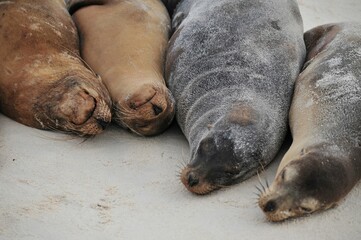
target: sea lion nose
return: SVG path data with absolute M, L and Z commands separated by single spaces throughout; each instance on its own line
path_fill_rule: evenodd
M 110 122 L 105 121 L 102 119 L 96 119 L 97 123 L 100 125 L 103 130 L 106 128 L 109 123 Z
M 152 106 L 154 113 L 156 116 L 163 112 L 163 109 L 160 107 L 154 104 L 152 104 Z
M 276 210 L 277 206 L 276 202 L 273 200 L 271 200 L 267 202 L 264 208 L 263 207 L 264 212 L 272 212 Z
M 192 172 L 191 171 L 188 175 L 188 184 L 191 188 L 192 187 L 198 184 L 199 182 L 199 178 Z

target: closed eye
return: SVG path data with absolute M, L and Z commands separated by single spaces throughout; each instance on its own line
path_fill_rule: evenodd
M 282 172 L 281 177 L 282 180 L 286 179 L 285 178 L 285 171 L 286 173 L 285 168 Z
M 312 209 L 305 207 L 300 207 L 301 210 L 308 213 L 312 212 Z

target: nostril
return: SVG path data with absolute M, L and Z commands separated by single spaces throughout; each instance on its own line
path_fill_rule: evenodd
M 158 106 L 153 104 L 152 107 L 154 111 L 155 115 L 158 115 L 163 112 L 163 109 L 162 108 Z
M 101 119 L 96 119 L 97 123 L 100 125 L 103 130 L 106 128 L 109 123 L 110 122 L 107 122 Z
M 275 201 L 271 200 L 267 202 L 263 210 L 265 211 L 263 212 L 272 212 L 276 210 L 277 206 Z
M 194 173 L 189 173 L 188 178 L 188 184 L 191 188 L 192 187 L 198 184 L 199 183 L 199 179 L 196 177 Z

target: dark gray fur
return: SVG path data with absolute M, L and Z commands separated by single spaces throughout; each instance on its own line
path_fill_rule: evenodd
M 288 112 L 295 80 L 304 61 L 305 51 L 302 20 L 295 0 L 183 0 L 177 7 L 172 19 L 172 24 L 174 33 L 171 39 L 167 56 L 166 73 L 167 83 L 176 100 L 176 118 L 190 145 L 191 151 L 191 160 L 189 166 L 200 166 L 198 170 L 209 173 L 211 178 L 219 178 L 214 184 L 228 185 L 245 179 L 254 174 L 261 165 L 266 165 L 273 160 L 283 141 L 287 130 Z M 256 120 L 247 126 L 229 121 L 229 112 L 243 106 L 252 107 Z M 227 176 L 216 171 L 227 171 Z

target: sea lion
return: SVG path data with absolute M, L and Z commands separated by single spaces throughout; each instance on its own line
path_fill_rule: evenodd
M 258 169 L 273 160 L 283 142 L 287 129 L 287 118 L 295 79 L 298 75 L 305 56 L 305 48 L 303 38 L 303 24 L 296 1 L 292 0 L 223 0 L 216 1 L 198 0 L 184 0 L 179 3 L 173 16 L 172 25 L 175 31 L 170 41 L 166 64 L 166 77 L 168 85 L 176 98 L 176 118 L 190 145 L 191 154 L 190 163 L 181 171 L 181 180 L 189 191 L 199 194 L 205 194 L 215 189 L 242 181 L 255 174 Z
M 81 55 L 102 78 L 110 93 L 114 106 L 113 120 L 120 125 L 140 135 L 154 135 L 160 133 L 168 127 L 174 116 L 174 98 L 166 87 L 163 75 L 165 53 L 169 37 L 170 19 L 166 9 L 160 0 L 134 0 L 130 1 L 104 0 L 74 0 L 68 2 L 68 7 L 78 28 L 81 41 Z
M 13 0 L 11 1 L 0 1 L 0 41 L 1 45 L 0 54 L 0 109 L 7 116 L 25 125 L 42 129 L 52 129 L 82 135 L 94 135 L 100 133 L 111 120 L 110 106 L 111 102 L 108 92 L 100 80 L 83 62 L 79 55 L 78 37 L 75 26 L 62 0 L 49 1 L 45 0 L 28 1 L 24 0 Z
M 293 143 L 283 158 L 278 168 L 275 180 L 267 190 L 263 192 L 259 200 L 259 205 L 270 221 L 280 221 L 292 217 L 297 217 L 333 207 L 339 201 L 346 196 L 361 177 L 361 37 L 361 23 L 339 23 L 319 26 L 306 32 L 304 36 L 307 49 L 307 63 L 297 80 L 290 112 L 290 125 L 293 138 Z

